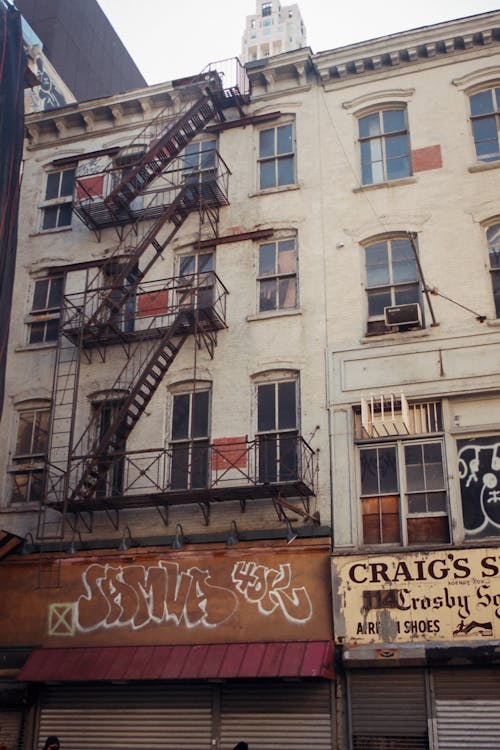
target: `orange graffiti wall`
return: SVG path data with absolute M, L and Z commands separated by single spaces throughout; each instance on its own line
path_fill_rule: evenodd
M 324 547 L 302 548 L 240 548 L 234 550 L 130 551 L 124 554 L 86 555 L 52 559 L 53 573 L 59 575 L 59 587 L 40 587 L 38 557 L 33 555 L 3 561 L 0 588 L 3 605 L 0 615 L 0 639 L 10 646 L 41 646 L 52 647 L 205 643 L 331 639 L 332 625 L 329 568 L 329 550 Z

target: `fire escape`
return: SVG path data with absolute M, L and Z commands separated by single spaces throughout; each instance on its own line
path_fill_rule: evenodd
M 303 516 L 309 517 L 309 499 L 314 493 L 314 455 L 303 439 L 297 437 L 297 459 L 287 474 L 284 468 L 274 477 L 264 476 L 259 441 L 246 439 L 220 447 L 215 441 L 206 448 L 207 475 L 202 483 L 172 481 L 172 449 L 149 447 L 133 451 L 127 450 L 126 442 L 185 342 L 193 336 L 197 347 L 205 347 L 213 358 L 217 333 L 226 327 L 226 288 L 213 271 L 156 280 L 153 268 L 189 216 L 196 211 L 203 229 L 217 239 L 220 208 L 228 204 L 228 168 L 216 151 L 211 155 L 209 169 L 187 170 L 183 150 L 213 120 L 225 121 L 228 110 L 241 117 L 249 97 L 239 71 L 239 85 L 224 88 L 221 73 L 211 70 L 196 78 L 197 99 L 174 117 L 164 110 L 113 160 L 127 168 L 108 167 L 98 172 L 78 174 L 74 212 L 99 238 L 104 229 L 115 227 L 120 241 L 115 251 L 88 273 L 84 291 L 66 294 L 62 315 L 53 386 L 53 404 L 44 494 L 39 515 L 38 538 L 47 543 L 64 539 L 66 524 L 74 531 L 92 531 L 94 512 L 104 512 L 118 529 L 120 509 L 155 507 L 167 524 L 169 506 L 198 503 L 208 525 L 211 502 L 238 499 L 243 509 L 246 499 L 272 497 L 280 518 L 291 497 L 300 501 Z M 82 417 L 82 363 L 105 365 L 111 349 L 122 364 L 111 386 L 92 402 L 92 413 L 85 426 Z

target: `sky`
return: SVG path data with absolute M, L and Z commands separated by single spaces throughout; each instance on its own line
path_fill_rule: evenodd
M 209 63 L 239 56 L 246 15 L 255 14 L 256 0 L 97 0 L 128 50 L 149 85 L 200 73 Z M 498 0 L 378 0 L 351 0 L 347 3 L 328 0 L 297 0 L 307 32 L 307 43 L 314 53 L 410 29 L 498 9 Z M 281 0 L 282 7 L 293 3 Z

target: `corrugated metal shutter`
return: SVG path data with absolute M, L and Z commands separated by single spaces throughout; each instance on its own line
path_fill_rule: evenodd
M 324 681 L 305 681 L 298 683 L 279 681 L 262 681 L 254 681 L 228 683 L 222 686 L 220 711 L 221 717 L 221 750 L 231 750 L 238 741 L 245 741 L 249 743 L 251 750 L 289 750 L 298 749 L 331 750 L 332 744 L 330 682 Z
M 9 750 L 16 750 L 20 745 L 20 740 L 22 721 L 23 716 L 21 711 L 4 711 L 0 710 L 0 746 L 5 746 Z
M 374 670 L 353 671 L 349 675 L 350 717 L 353 750 L 427 750 L 429 746 L 427 723 L 425 676 L 422 670 Z
M 212 728 L 212 702 L 210 684 L 198 683 L 171 683 L 153 686 L 145 685 L 98 685 L 45 687 L 42 695 L 38 747 L 42 748 L 47 736 L 54 734 L 59 737 L 64 750 L 112 750 L 119 749 L 178 750 L 184 748 L 191 750 L 206 750 L 211 746 Z
M 463 667 L 462 668 L 434 670 L 434 680 L 436 707 L 436 724 L 439 750 L 486 750 L 498 750 L 500 743 L 500 668 L 478 669 Z

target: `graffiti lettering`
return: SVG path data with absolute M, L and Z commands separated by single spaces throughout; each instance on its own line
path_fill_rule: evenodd
M 304 587 L 296 588 L 291 588 L 291 564 L 280 564 L 279 569 L 274 569 L 252 562 L 239 561 L 233 566 L 232 579 L 237 589 L 249 603 L 256 604 L 260 613 L 266 615 L 270 615 L 279 607 L 287 619 L 292 622 L 301 623 L 309 621 L 312 616 L 312 604 L 308 592 Z
M 159 565 L 146 568 L 142 566 L 114 566 L 93 564 L 83 573 L 82 580 L 86 592 L 77 601 L 76 629 L 87 633 L 100 628 L 123 627 L 128 626 L 135 630 L 139 629 L 150 623 L 163 623 L 170 622 L 178 626 L 182 624 L 189 628 L 200 626 L 214 628 L 228 620 L 237 609 L 237 597 L 231 590 L 212 584 L 209 572 L 195 567 L 181 572 L 177 563 L 160 561 Z

